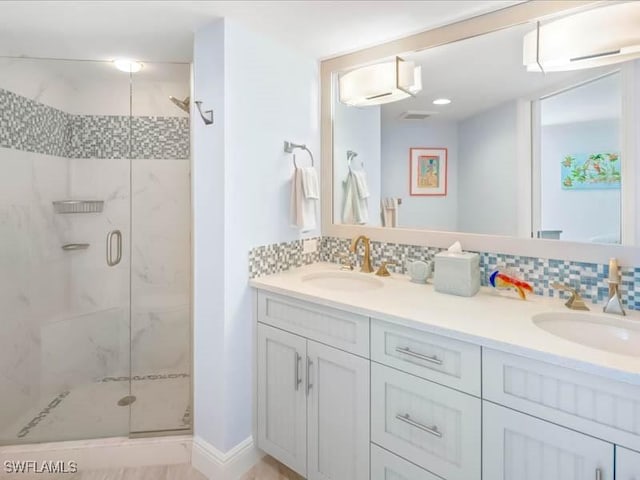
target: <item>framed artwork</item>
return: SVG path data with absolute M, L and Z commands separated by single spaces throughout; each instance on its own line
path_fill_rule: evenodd
M 410 148 L 410 196 L 447 196 L 447 148 L 438 148 L 420 147 L 420 148 Z
M 604 189 L 620 189 L 621 184 L 620 157 L 619 153 L 594 153 L 590 154 L 578 154 L 566 155 L 561 162 L 561 181 L 563 190 L 581 190 Z

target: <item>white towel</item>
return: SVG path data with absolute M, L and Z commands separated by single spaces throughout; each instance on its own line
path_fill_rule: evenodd
M 359 198 L 363 199 L 368 198 L 370 194 L 367 183 L 366 174 L 363 170 L 355 170 L 350 172 L 354 177 L 356 185 Z
M 353 172 L 350 172 L 343 184 L 344 192 L 344 198 L 342 220 L 343 224 L 365 224 L 369 221 L 368 216 L 368 205 L 366 197 L 361 197 L 358 189 L 356 177 Z
M 303 180 L 304 174 L 301 168 L 296 168 L 292 177 L 291 184 L 290 211 L 290 218 L 291 226 L 305 232 L 316 228 L 316 206 L 317 198 L 307 198 L 304 191 L 303 184 Z M 313 187 L 311 184 L 314 180 L 309 180 L 309 192 Z M 315 188 L 317 189 L 317 177 Z
M 320 198 L 319 191 L 319 184 L 317 175 L 316 171 L 314 167 L 307 167 L 303 168 L 300 168 L 302 175 L 302 183 L 304 195 L 306 199 L 316 199 L 316 200 Z
M 398 227 L 398 199 L 393 197 L 385 197 L 381 202 L 381 211 L 382 223 L 383 227 Z

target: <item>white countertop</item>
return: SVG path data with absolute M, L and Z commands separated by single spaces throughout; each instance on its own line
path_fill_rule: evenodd
M 384 287 L 376 289 L 355 291 L 340 291 L 321 288 L 304 281 L 303 277 L 314 273 L 340 270 L 338 264 L 318 263 L 294 269 L 281 273 L 250 280 L 250 285 L 255 288 L 408 326 L 520 355 L 634 384 L 640 386 L 640 358 L 616 354 L 581 345 L 555 336 L 536 326 L 532 321 L 532 315 L 545 312 L 571 312 L 561 299 L 530 295 L 526 301 L 521 301 L 513 291 L 499 291 L 484 286 L 475 297 L 459 297 L 436 292 L 431 284 L 423 285 L 413 283 L 405 276 L 393 274 L 389 277 L 380 277 L 353 271 L 348 274 L 371 276 L 384 282 Z M 625 321 L 640 321 L 640 312 L 628 312 Z M 588 305 L 594 314 L 602 315 L 600 305 Z M 624 318 L 612 315 L 616 319 Z

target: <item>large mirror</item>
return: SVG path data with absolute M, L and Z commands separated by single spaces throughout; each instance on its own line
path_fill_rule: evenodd
M 638 135 L 640 103 L 640 62 L 624 50 L 596 53 L 601 49 L 638 35 L 610 33 L 617 28 L 594 28 L 594 15 L 602 15 L 600 8 L 578 13 L 588 18 L 574 21 L 575 14 L 538 23 L 527 23 L 421 51 L 411 52 L 333 73 L 333 223 L 565 240 L 577 242 L 636 245 L 640 232 L 636 219 L 638 203 L 631 196 L 640 182 L 640 168 L 633 168 L 639 154 L 634 139 Z M 625 12 L 626 17 L 638 19 L 637 9 Z M 555 56 L 569 55 L 565 64 Z

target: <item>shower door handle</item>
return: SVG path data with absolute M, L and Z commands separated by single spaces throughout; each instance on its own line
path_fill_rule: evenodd
M 114 230 L 107 233 L 106 246 L 106 261 L 108 265 L 112 267 L 120 263 L 122 256 L 122 235 L 120 230 Z M 114 236 L 116 239 L 116 248 L 115 259 L 113 252 L 113 243 Z

